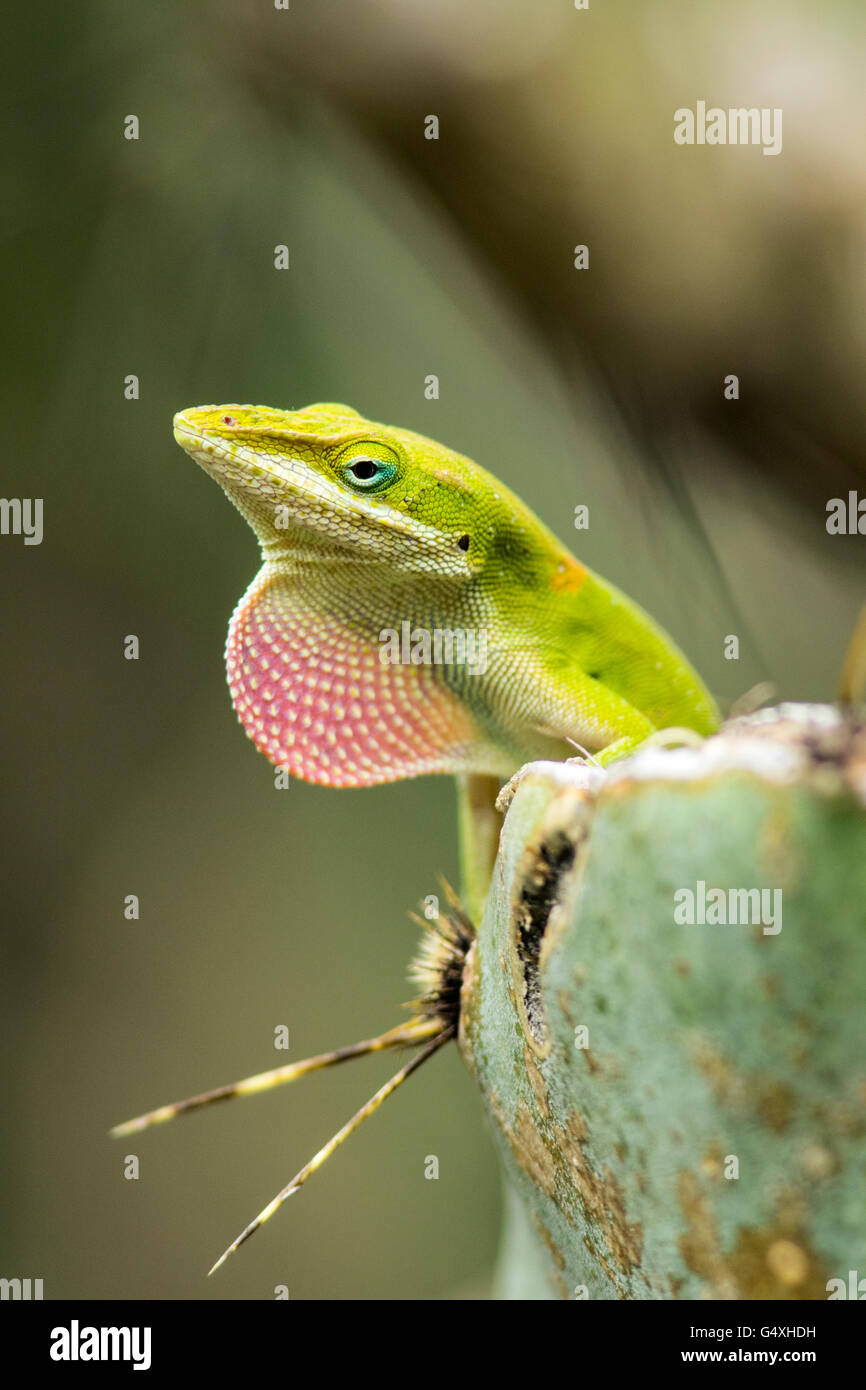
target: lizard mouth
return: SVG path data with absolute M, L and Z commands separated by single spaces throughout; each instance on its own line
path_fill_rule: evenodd
M 343 526 L 344 536 L 340 536 L 339 516 L 354 522 L 356 531 L 363 527 L 363 510 L 341 495 L 340 491 L 303 459 L 284 454 L 278 459 L 250 447 L 240 439 L 225 438 L 200 426 L 184 411 L 174 417 L 174 436 L 177 443 L 224 491 L 253 527 L 270 558 L 289 548 L 295 551 L 300 543 L 314 544 L 317 536 L 328 540 L 331 549 L 350 548 L 349 526 Z
M 317 475 L 301 460 L 286 457 L 279 462 L 268 460 L 266 455 L 248 448 L 241 440 L 226 439 L 193 423 L 185 411 L 174 416 L 173 429 L 175 440 L 187 454 L 224 487 L 263 495 L 271 491 L 275 500 L 286 502 L 286 494 L 298 492 L 308 493 Z M 297 471 L 305 476 L 293 482 L 292 475 Z

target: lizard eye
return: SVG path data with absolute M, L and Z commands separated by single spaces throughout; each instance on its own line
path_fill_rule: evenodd
M 351 486 L 363 491 L 376 491 L 389 484 L 398 470 L 395 464 L 364 455 L 351 459 L 344 463 L 341 470 L 345 481 Z

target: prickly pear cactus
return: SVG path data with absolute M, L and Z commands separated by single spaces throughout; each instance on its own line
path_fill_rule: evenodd
M 866 726 L 826 706 L 784 706 L 735 722 L 698 748 L 647 748 L 606 772 L 574 764 L 534 764 L 522 772 L 507 815 L 491 893 L 464 976 L 460 1047 L 477 1079 L 497 1137 L 505 1178 L 507 1216 L 498 1287 L 503 1297 L 826 1299 L 852 1269 L 866 1269 Z

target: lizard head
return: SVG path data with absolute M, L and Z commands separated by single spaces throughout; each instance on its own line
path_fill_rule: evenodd
M 552 560 L 551 546 L 562 551 L 518 498 L 472 461 L 416 433 L 369 422 L 352 409 L 340 404 L 316 404 L 295 412 L 250 405 L 201 406 L 180 412 L 174 419 L 175 439 L 220 485 L 257 533 L 266 562 L 288 557 L 366 559 L 404 573 L 467 580 L 507 552 L 511 561 L 518 553 L 529 567 Z

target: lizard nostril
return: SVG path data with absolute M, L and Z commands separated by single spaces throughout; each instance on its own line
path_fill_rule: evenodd
M 222 423 L 225 425 L 231 426 L 236 424 L 236 420 L 232 417 L 228 415 L 222 417 Z

